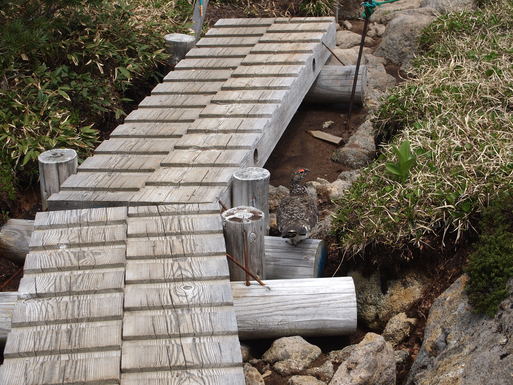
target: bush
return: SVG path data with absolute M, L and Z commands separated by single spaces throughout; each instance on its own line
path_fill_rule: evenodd
M 470 256 L 466 271 L 469 276 L 469 280 L 467 284 L 467 290 L 470 302 L 477 312 L 492 316 L 496 313 L 498 306 L 508 295 L 507 283 L 513 276 L 513 193 L 505 194 L 484 212 L 481 227 L 482 232 L 476 249 Z
M 0 132 L 1 152 L 0 157 L 1 195 L 11 197 L 15 185 L 30 182 L 37 173 L 36 159 L 40 152 L 57 147 L 67 147 L 77 150 L 81 158 L 87 155 L 97 142 L 104 125 L 124 116 L 124 103 L 130 101 L 124 96 L 134 83 L 155 82 L 159 75 L 157 70 L 167 59 L 162 42 L 162 34 L 184 29 L 191 6 L 186 0 L 167 2 L 156 0 L 113 1 L 101 0 L 90 1 L 82 0 L 13 0 L 1 2 L 0 13 Z M 12 178 L 3 177 L 12 173 Z
M 472 229 L 473 221 L 490 200 L 494 199 L 513 179 L 513 123 L 511 112 L 513 105 L 513 3 L 508 0 L 500 0 L 483 9 L 472 12 L 457 13 L 441 17 L 425 30 L 420 41 L 423 50 L 419 56 L 412 71 L 412 78 L 394 89 L 379 109 L 374 124 L 382 138 L 390 138 L 393 142 L 381 145 L 381 156 L 363 172 L 361 177 L 341 200 L 335 225 L 343 248 L 355 254 L 372 245 L 387 246 L 398 251 L 398 257 L 403 250 L 443 247 L 448 236 L 458 242 L 466 231 Z M 409 142 L 414 160 L 406 177 L 398 178 L 387 171 L 387 165 L 397 164 L 397 149 L 402 142 Z

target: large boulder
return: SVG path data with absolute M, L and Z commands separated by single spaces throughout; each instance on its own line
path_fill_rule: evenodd
M 373 22 L 384 24 L 386 24 L 395 17 L 398 13 L 406 10 L 417 9 L 421 6 L 421 0 L 399 0 L 399 1 L 392 3 L 385 4 L 381 6 L 377 7 L 370 19 Z
M 284 337 L 274 341 L 270 349 L 266 351 L 262 357 L 263 360 L 272 364 L 275 371 L 283 375 L 287 375 L 298 374 L 305 369 L 308 368 L 313 361 L 318 358 L 321 353 L 321 349 L 318 347 L 309 343 L 299 336 L 294 336 L 292 337 Z
M 374 134 L 374 130 L 370 121 L 367 121 L 363 123 L 349 139 L 347 143 L 342 147 L 335 150 L 331 157 L 332 160 L 341 164 L 351 169 L 358 169 L 368 164 L 375 156 L 376 150 Z
M 347 359 L 343 361 L 335 373 L 329 385 L 395 385 L 396 381 L 396 362 L 394 352 L 390 344 L 387 343 L 382 336 L 372 333 L 367 333 L 362 341 L 352 349 Z
M 346 30 L 342 30 L 337 32 L 336 37 L 336 44 L 339 48 L 344 49 L 351 48 L 360 44 L 361 40 L 361 35 L 351 31 Z
M 513 381 L 513 280 L 510 281 L 509 289 L 510 295 L 500 306 L 499 310 L 495 317 L 491 318 L 473 313 L 468 301 L 464 286 L 469 278 L 465 275 L 460 278 L 435 301 L 430 311 L 426 326 L 423 344 L 413 365 L 407 381 L 407 385 L 478 385 L 486 384 L 501 385 L 510 385 Z
M 476 4 L 474 0 L 421 0 L 420 3 L 422 7 L 427 7 L 432 8 L 441 13 L 457 12 L 459 11 L 470 10 L 474 8 Z
M 380 56 L 395 64 L 402 66 L 403 70 L 408 69 L 411 59 L 413 58 L 418 47 L 418 39 L 423 29 L 431 23 L 435 17 L 432 9 L 426 8 L 422 8 L 409 12 L 401 13 L 391 20 L 386 29 L 381 42 L 375 51 L 375 55 Z

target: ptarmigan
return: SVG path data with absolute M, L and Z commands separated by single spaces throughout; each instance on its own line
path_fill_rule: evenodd
M 289 196 L 283 198 L 279 205 L 277 212 L 277 220 L 278 228 L 281 234 L 282 238 L 286 238 L 289 243 L 296 245 L 303 240 L 308 238 L 311 230 L 317 222 L 318 218 L 318 212 L 316 200 L 308 194 L 307 190 L 303 183 L 303 179 L 310 170 L 304 169 L 299 169 L 292 174 L 291 179 Z

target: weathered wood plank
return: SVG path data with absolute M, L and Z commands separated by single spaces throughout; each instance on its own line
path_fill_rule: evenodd
M 139 105 L 142 108 L 178 108 L 182 107 L 197 108 L 203 108 L 211 102 L 212 95 L 154 95 L 145 98 Z
M 137 237 L 150 237 L 162 235 L 171 236 L 169 235 L 192 234 L 217 233 L 222 233 L 222 225 L 219 213 L 214 214 L 192 215 L 164 215 L 157 217 L 153 216 L 147 217 L 132 217 L 128 218 L 128 237 L 132 238 Z
M 280 105 L 278 104 L 258 104 L 254 105 L 248 104 L 229 104 L 225 105 L 217 104 L 210 104 L 201 112 L 200 116 L 203 118 L 232 117 L 239 118 L 271 118 L 274 112 Z M 181 139 L 187 140 L 189 134 Z
M 162 167 L 176 167 L 180 166 L 189 167 L 234 167 L 245 166 L 249 161 L 249 153 L 245 150 L 224 150 L 202 149 L 186 149 L 182 150 L 175 150 L 162 160 Z
M 193 281 L 127 285 L 125 289 L 125 299 L 124 304 L 125 310 L 148 310 L 185 308 L 199 306 L 225 306 L 233 304 L 233 300 L 230 285 L 228 280 L 221 280 L 219 281 Z
M 209 214 L 218 214 L 220 211 L 220 206 L 216 201 L 215 203 L 197 204 L 184 204 L 170 205 L 148 206 L 144 206 L 128 207 L 128 213 L 129 217 L 153 217 L 157 216 L 160 217 L 174 215 L 186 215 Z
M 117 208 L 102 208 L 83 210 L 54 211 L 48 212 L 37 212 L 34 223 L 34 229 L 39 230 L 53 228 L 78 226 L 82 227 L 87 226 L 115 224 L 123 224 L 127 216 L 127 209 L 122 207 Z
M 217 93 L 212 99 L 212 104 L 243 104 L 241 103 L 258 104 L 260 103 L 265 104 L 279 104 L 285 95 L 286 91 L 282 90 L 240 90 L 228 91 L 224 90 Z
M 217 82 L 224 81 L 231 76 L 232 70 L 220 70 L 206 69 L 204 70 L 175 71 L 173 71 L 167 74 L 164 78 L 164 82 Z
M 13 327 L 31 326 L 62 323 L 104 321 L 122 319 L 123 311 L 123 294 L 119 293 L 110 293 L 108 294 L 82 295 L 24 300 L 19 300 L 16 305 L 13 315 L 12 323 Z
M 217 47 L 252 47 L 257 44 L 260 38 L 259 36 L 241 37 L 210 37 L 206 36 L 197 42 L 196 46 L 200 48 Z
M 178 168 L 165 168 L 163 167 L 158 170 L 147 180 L 146 185 L 151 186 L 228 186 L 235 168 L 208 168 L 194 167 L 188 168 L 184 167 Z
M 107 172 L 111 171 L 126 172 L 151 172 L 159 167 L 161 157 L 152 155 L 133 155 L 124 154 L 120 155 L 95 155 L 86 159 L 79 168 L 79 170 L 84 172 L 89 171 L 102 171 Z
M 242 60 L 241 58 L 187 58 L 182 60 L 175 66 L 175 70 L 187 70 L 210 69 L 214 70 L 227 69 L 233 69 L 237 68 L 240 64 Z
M 185 134 L 188 127 L 188 123 L 127 123 L 119 126 L 110 134 L 111 138 L 178 138 Z
M 328 16 L 324 17 L 279 17 L 275 19 L 275 23 L 287 23 L 296 24 L 315 23 L 319 23 L 323 22 L 334 23 L 335 21 L 334 17 Z
M 49 200 L 49 206 L 51 210 L 63 210 L 81 208 L 95 208 L 99 207 L 128 206 L 133 200 L 136 192 L 132 191 L 88 191 L 82 190 L 80 191 L 62 191 L 53 195 Z
M 222 47 L 218 48 L 194 48 L 190 50 L 186 56 L 186 58 L 244 58 L 250 51 L 250 47 Z
M 256 65 L 252 66 L 240 66 L 233 72 L 232 77 L 237 78 L 243 77 L 244 78 L 271 77 L 275 78 L 278 77 L 297 77 L 306 68 L 302 65 L 282 65 L 278 66 L 274 65 Z
M 281 78 L 231 78 L 222 86 L 222 90 L 288 90 L 292 85 L 296 79 L 295 77 L 285 77 Z
M 311 23 L 277 23 L 270 26 L 267 30 L 268 33 L 278 33 L 301 32 L 325 32 L 329 28 L 330 22 L 315 22 Z
M 306 53 L 286 53 L 284 54 L 251 54 L 246 56 L 241 63 L 243 65 L 302 65 L 309 59 L 310 55 Z
M 126 373 L 122 374 L 122 385 L 181 385 L 188 384 L 215 385 L 245 385 L 245 380 L 242 367 L 234 367 L 232 368 L 200 369 L 182 370 L 157 371 L 153 372 L 133 373 Z
M 220 88 L 224 82 L 224 80 L 219 81 L 193 82 L 165 82 L 158 85 L 152 90 L 152 95 L 158 95 L 162 94 L 171 95 L 212 95 L 216 93 Z
M 207 203 L 217 201 L 220 197 L 224 197 L 227 191 L 227 187 L 215 186 L 145 186 L 144 188 L 134 194 L 129 202 L 133 205 L 138 204 L 171 204 L 194 203 Z
M 12 316 L 17 298 L 17 292 L 0 292 L 0 345 L 3 345 L 5 343 L 7 335 L 11 329 L 11 322 Z
M 216 28 L 224 28 L 243 27 L 247 27 L 247 28 L 263 26 L 269 26 L 273 24 L 276 18 L 230 18 L 228 19 L 221 19 L 216 22 L 214 26 Z
M 69 177 L 61 186 L 61 191 L 81 190 L 104 191 L 137 191 L 144 186 L 146 181 L 151 174 L 147 173 L 134 172 L 130 173 L 126 172 L 80 172 Z
M 187 133 L 210 133 L 214 132 L 225 133 L 254 133 L 256 132 L 261 133 L 269 122 L 269 120 L 265 118 L 218 118 L 214 119 L 206 118 L 200 118 L 190 125 Z M 224 92 L 230 92 L 228 91 L 221 91 L 217 94 L 222 96 Z
M 114 138 L 102 142 L 95 151 L 95 153 L 102 154 L 138 154 L 159 155 L 166 154 L 172 150 L 177 138 L 157 138 L 159 139 L 151 138 Z
M 312 32 L 314 31 L 306 32 L 298 32 L 276 33 L 271 33 L 267 34 L 260 39 L 258 43 L 301 43 L 320 42 L 324 35 L 325 29 L 321 32 Z
M 125 119 L 125 122 L 166 122 L 170 123 L 177 122 L 192 122 L 199 117 L 200 108 L 183 108 L 179 109 L 151 108 L 141 108 L 131 112 Z
M 215 133 L 213 134 L 189 134 L 181 138 L 176 142 L 175 147 L 177 149 L 192 149 L 190 148 L 204 149 L 208 148 L 211 149 L 226 150 L 230 149 L 234 150 L 241 149 L 252 149 L 260 137 L 260 134 L 248 133 Z M 205 114 L 208 115 L 217 113 L 222 114 L 222 111 L 233 111 L 235 115 L 235 110 L 241 111 L 242 110 L 235 107 L 241 107 L 240 105 L 231 105 L 235 108 L 229 109 L 230 106 L 220 105 L 211 105 L 205 109 Z M 256 106 L 246 105 L 248 110 L 253 110 L 258 111 L 257 107 L 269 107 L 269 109 L 260 109 L 259 112 L 269 111 L 273 110 L 277 105 L 270 105 Z
M 243 26 L 245 27 L 212 28 L 207 32 L 205 36 L 210 37 L 221 37 L 250 36 L 261 36 L 265 34 L 268 28 L 267 26 L 259 27 L 251 27 Z
M 274 54 L 297 53 L 311 53 L 315 50 L 319 43 L 263 43 L 259 43 L 252 48 L 250 52 L 253 54 Z

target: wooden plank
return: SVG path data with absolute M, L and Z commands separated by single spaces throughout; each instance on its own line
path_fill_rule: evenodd
M 51 196 L 48 201 L 51 210 L 63 210 L 81 208 L 95 208 L 100 207 L 127 206 L 134 198 L 136 192 L 130 191 L 89 191 L 82 190 L 78 191 L 61 191 Z
M 250 52 L 253 54 L 274 54 L 297 53 L 313 53 L 319 43 L 259 43 L 252 48 Z
M 251 104 L 229 104 L 227 105 L 211 104 L 201 111 L 200 117 L 205 118 L 230 117 L 241 118 L 271 118 L 274 112 L 281 104 L 249 105 Z
M 240 104 L 245 103 L 256 104 L 260 103 L 265 104 L 271 103 L 272 104 L 279 104 L 287 92 L 284 90 L 225 90 L 217 93 L 212 99 L 212 104 Z
M 119 154 L 117 155 L 95 155 L 86 159 L 79 168 L 79 170 L 84 172 L 89 171 L 93 172 L 94 171 L 100 172 L 101 171 L 107 172 L 111 171 L 126 172 L 142 172 L 144 173 L 153 171 L 159 167 L 161 157 L 157 157 L 153 155 L 138 155 Z
M 131 112 L 125 119 L 125 122 L 165 122 L 171 123 L 178 122 L 192 122 L 199 117 L 199 113 L 202 109 L 193 109 L 189 108 L 175 109 L 145 108 L 141 108 Z
M 97 246 L 121 244 L 126 240 L 126 225 L 118 225 L 112 225 L 88 227 L 76 227 L 64 229 L 58 229 L 38 230 L 34 231 L 31 239 L 30 246 L 32 250 L 64 249 L 68 247 L 86 246 Z
M 50 354 L 56 354 L 75 353 L 92 351 L 121 350 L 122 321 L 106 321 L 102 322 L 82 323 L 54 325 L 48 325 L 25 328 L 15 328 L 11 332 L 4 350 L 4 357 L 8 358 L 21 357 L 26 357 Z
M 244 78 L 271 77 L 297 77 L 306 68 L 302 65 L 280 65 L 282 66 L 270 65 L 265 66 L 263 65 L 257 65 L 253 66 L 240 66 L 233 72 L 232 77 L 237 78 L 243 77 Z
M 231 133 L 227 134 L 223 133 L 217 133 L 215 134 L 189 134 L 178 140 L 175 145 L 175 149 L 188 149 L 193 148 L 204 149 L 204 148 L 224 150 L 233 149 L 252 149 L 260 137 L 260 134 L 248 133 Z M 214 109 L 214 105 L 210 105 L 209 108 L 205 109 L 207 115 L 218 113 L 222 115 L 222 111 L 234 111 L 227 108 L 221 108 L 226 106 L 224 105 L 217 105 L 218 109 Z M 257 107 L 270 107 L 267 111 L 274 109 L 276 105 L 253 106 L 247 105 L 249 109 L 257 111 Z M 234 107 L 243 107 L 238 105 L 231 105 Z M 258 110 L 263 113 L 263 109 Z
M 61 186 L 61 191 L 65 191 L 78 190 L 82 191 L 86 190 L 95 191 L 137 191 L 146 184 L 145 182 L 151 174 L 137 172 L 133 173 L 121 172 L 80 172 L 69 177 Z
M 148 206 L 144 206 L 128 207 L 128 213 L 129 217 L 154 217 L 156 216 L 161 217 L 173 215 L 186 215 L 209 214 L 219 214 L 220 210 L 220 205 L 216 201 L 215 203 L 197 204 L 184 204 L 170 205 Z
M 212 95 L 216 93 L 224 82 L 224 80 L 219 81 L 192 82 L 168 82 L 162 83 L 158 85 L 153 89 L 152 94 L 155 95 L 165 94 L 170 95 Z
M 308 23 L 322 23 L 320 22 L 334 23 L 335 21 L 334 17 L 328 16 L 324 17 L 279 17 L 275 19 L 275 23 L 293 23 L 291 24 L 299 23 L 303 24 Z
M 290 89 L 295 80 L 295 77 L 283 77 L 279 78 L 231 78 L 223 85 L 222 90 L 286 90 Z
M 112 138 L 114 139 L 105 140 L 96 148 L 95 153 L 100 154 L 137 154 L 158 155 L 167 154 L 172 150 L 177 138 Z
M 123 309 L 123 294 L 119 293 L 111 293 L 107 294 L 85 295 L 78 295 L 59 297 L 34 299 L 18 301 L 14 310 L 12 322 L 13 327 L 31 326 L 62 323 L 104 321 L 122 319 Z
M 193 306 L 224 306 L 231 305 L 233 302 L 230 285 L 228 280 L 223 280 L 219 281 L 192 281 L 126 285 L 124 306 L 125 310 L 147 310 L 168 309 L 187 308 Z
M 212 95 L 154 95 L 145 98 L 139 105 L 142 108 L 178 108 L 186 106 L 190 108 L 203 108 L 211 102 Z M 183 60 L 179 63 L 181 63 L 185 60 Z
M 343 138 L 322 131 L 316 130 L 310 130 L 309 133 L 314 137 L 328 142 L 336 145 L 340 145 L 340 144 L 343 140 Z
M 66 385 L 89 384 L 107 385 L 119 383 L 120 379 L 120 357 L 103 357 L 99 358 L 89 357 L 65 360 L 61 359 L 50 360 L 44 361 L 40 356 L 29 360 L 10 359 L 6 360 L 0 368 L 0 383 L 4 385 L 19 385 L 21 380 L 24 385 Z
M 224 238 L 222 234 L 203 234 L 195 236 L 192 240 L 189 237 L 179 236 L 143 239 L 137 238 L 128 238 L 127 243 L 127 259 L 164 258 L 176 257 L 199 256 L 225 255 L 225 249 Z
M 117 269 L 105 269 L 94 271 L 78 271 L 58 272 L 31 274 L 25 274 L 21 280 L 18 291 L 21 298 L 31 298 L 52 297 L 64 295 L 73 295 L 103 293 L 122 292 L 124 287 L 124 267 Z
M 245 384 L 245 380 L 243 371 L 241 367 L 234 367 L 232 368 L 199 369 L 179 370 L 173 370 L 137 373 L 126 373 L 122 374 L 122 385 L 139 385 L 143 384 L 150 385 L 178 385 L 191 384 L 214 385 L 241 385 Z
M 46 212 L 38 212 L 35 217 L 34 226 L 35 230 L 64 227 L 77 226 L 83 226 L 115 224 L 122 224 L 126 220 L 127 214 L 127 209 L 120 207 L 118 208 L 102 208 L 83 210 L 54 211 Z
M 228 187 L 212 186 L 205 187 L 203 186 L 146 186 L 139 191 L 134 193 L 129 202 L 133 205 L 139 204 L 171 204 L 194 203 L 207 203 L 217 201 L 220 197 L 224 198 L 228 192 Z
M 223 168 L 181 167 L 179 168 L 162 168 L 153 173 L 146 183 L 147 186 L 229 186 L 233 172 L 238 169 L 232 168 Z
M 126 273 L 126 280 L 127 284 L 136 283 L 150 283 L 173 282 L 179 282 L 185 280 L 195 280 L 193 281 L 219 279 L 223 278 L 228 279 L 229 275 L 228 266 L 225 256 L 209 256 L 211 257 L 178 258 L 155 260 L 148 262 L 148 260 L 135 261 L 131 261 L 127 264 Z
M 264 118 L 218 118 L 214 119 L 206 118 L 200 118 L 190 125 L 188 132 L 191 133 L 210 133 L 214 132 L 231 133 L 261 133 L 265 128 L 268 123 L 268 119 Z M 221 91 L 217 94 L 221 95 L 226 91 Z
M 162 167 L 169 167 L 188 166 L 195 167 L 244 167 L 249 161 L 249 156 L 247 151 L 243 150 L 226 150 L 196 149 L 189 149 L 185 150 L 175 150 L 162 160 Z
M 145 217 L 132 217 L 128 218 L 128 237 L 132 238 L 137 237 L 152 237 L 162 235 L 171 236 L 169 235 L 192 234 L 222 233 L 222 224 L 219 212 L 214 214 L 192 215 L 165 215 L 157 217 L 153 216 Z
M 30 252 L 27 256 L 24 268 L 25 273 L 51 272 L 77 270 L 107 269 L 125 266 L 125 246 L 100 247 L 94 247 L 83 249 L 64 249 L 48 251 Z
M 213 367 L 235 367 L 240 366 L 241 360 L 240 344 L 237 336 L 217 336 L 213 337 L 185 337 L 178 339 L 156 339 L 141 341 L 124 341 L 122 352 L 122 369 L 125 373 L 151 370 L 188 369 L 197 369 Z
M 230 47 L 208 48 L 199 48 L 195 47 L 188 52 L 186 56 L 187 59 L 192 58 L 243 58 L 250 53 L 250 47 Z
M 5 343 L 7 334 L 11 331 L 11 323 L 12 315 L 15 305 L 17 298 L 17 292 L 0 292 L 0 345 L 3 345 Z
M 248 37 L 207 37 L 209 36 L 203 38 L 197 42 L 196 46 L 200 48 L 217 47 L 251 47 L 258 43 L 260 37 L 256 36 Z
M 306 53 L 285 53 L 283 54 L 253 54 L 247 55 L 241 63 L 241 65 L 302 65 L 309 59 L 310 55 Z
M 175 67 L 175 71 L 179 70 L 183 70 L 212 69 L 212 70 L 233 69 L 237 68 L 240 64 L 242 60 L 241 58 L 187 58 L 180 61 Z
M 164 82 L 217 82 L 224 81 L 231 76 L 232 70 L 218 70 L 207 69 L 203 70 L 176 71 L 172 71 L 164 77 Z
M 271 33 L 267 34 L 260 39 L 258 43 L 305 43 L 318 42 L 322 41 L 322 37 L 324 36 L 325 29 L 321 32 L 298 32 L 276 33 Z
M 259 27 L 242 27 L 212 28 L 207 32 L 205 36 L 210 37 L 226 37 L 247 36 L 261 36 L 265 34 L 268 28 L 267 26 Z
M 331 22 L 321 22 L 323 23 L 315 22 L 312 23 L 277 23 L 270 26 L 267 30 L 267 34 L 276 33 L 303 32 L 324 32 L 328 29 Z
M 276 18 L 230 18 L 228 19 L 221 19 L 217 21 L 214 25 L 215 28 L 224 28 L 243 27 L 247 27 L 247 28 L 263 26 L 269 26 L 273 24 Z
M 188 123 L 126 123 L 119 126 L 111 133 L 110 138 L 116 138 L 120 137 L 127 138 L 177 138 L 182 136 L 187 131 Z

